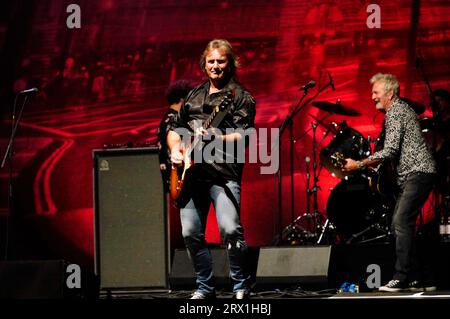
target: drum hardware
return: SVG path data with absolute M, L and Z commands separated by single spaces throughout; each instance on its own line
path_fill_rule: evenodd
M 290 138 L 290 164 L 291 186 L 291 226 L 294 222 L 294 210 L 295 212 L 294 201 L 294 151 L 293 124 L 293 118 L 327 88 L 333 85 L 331 78 L 329 82 L 318 90 L 315 95 L 304 102 L 303 101 L 307 95 L 308 89 L 314 86 L 316 82 L 311 81 L 300 89 L 303 90 L 303 95 L 279 127 L 279 137 L 272 146 L 272 150 L 278 146 L 279 160 L 279 165 L 277 173 L 278 193 L 278 225 L 280 232 L 276 237 L 283 239 L 282 216 L 282 176 L 281 172 L 282 164 L 281 152 L 282 146 L 282 135 L 285 129 L 289 126 Z
M 315 121 L 326 129 L 326 133 L 325 131 L 324 136 L 325 138 L 327 134 L 331 132 L 334 136 L 335 135 L 339 132 L 339 126 L 338 124 L 334 122 L 326 123 L 324 121 L 330 114 L 326 115 L 324 118 L 320 119 L 319 119 L 315 116 L 311 114 L 308 115 L 313 118 Z
M 333 223 L 340 241 L 349 244 L 358 240 L 358 243 L 374 241 L 388 238 L 390 233 L 389 220 L 393 207 L 392 203 L 384 195 L 374 191 L 370 183 L 370 179 L 364 174 L 344 179 L 332 190 L 327 205 L 327 211 L 328 217 Z
M 334 226 L 330 221 L 328 218 L 327 218 L 322 228 L 322 230 L 318 239 L 316 243 L 319 244 L 321 244 L 323 240 L 327 230 L 330 231 L 334 231 L 335 227 Z M 330 235 L 333 236 L 334 236 L 334 234 Z
M 327 223 L 324 219 L 323 215 L 317 213 L 312 214 L 304 214 L 299 216 L 295 219 L 293 223 L 284 228 L 282 235 L 282 242 L 291 245 L 311 245 L 317 243 L 317 237 L 318 227 L 315 225 Z
M 313 183 L 312 188 L 310 188 L 311 174 L 310 172 L 309 157 L 307 157 L 306 173 L 307 179 L 306 184 L 307 210 L 303 217 L 309 218 L 313 221 L 311 231 L 315 240 L 315 244 L 319 244 L 322 243 L 326 230 L 333 229 L 335 228 L 328 219 L 323 222 L 324 216 L 319 212 L 318 205 L 318 191 L 320 190 L 319 181 L 320 170 L 317 159 L 317 137 L 316 132 L 318 124 L 324 121 L 317 121 L 319 123 L 311 122 L 311 126 L 313 131 L 312 146 L 312 177 Z M 329 132 L 333 131 L 333 126 L 326 126 L 327 130 L 324 134 L 319 144 L 321 144 Z M 311 196 L 313 196 L 313 211 L 311 214 Z
M 382 234 L 360 241 L 357 243 L 364 243 L 376 241 L 384 238 L 388 239 L 391 234 L 390 231 L 390 227 L 388 226 L 387 219 L 387 215 L 385 212 L 380 218 L 380 220 L 370 225 L 366 228 L 359 232 L 354 234 L 349 238 L 346 240 L 346 244 L 350 244 L 355 240 L 359 238 L 365 234 L 373 230 L 377 231 L 378 232 Z
M 321 163 L 332 175 L 342 179 L 332 191 L 327 202 L 327 212 L 328 218 L 333 224 L 333 229 L 341 243 L 352 243 L 356 241 L 360 243 L 381 240 L 389 236 L 389 227 L 386 221 L 393 206 L 386 195 L 380 189 L 381 170 L 373 169 L 367 169 L 344 173 L 341 169 L 345 166 L 346 158 L 360 160 L 371 155 L 371 145 L 372 141 L 370 137 L 366 139 L 361 133 L 350 127 L 343 121 L 339 126 L 339 130 L 330 143 L 320 151 Z
M 306 169 L 306 213 L 298 217 L 289 225 L 284 229 L 281 237 L 284 242 L 287 242 L 292 245 L 301 244 L 319 244 L 321 241 L 326 228 L 329 227 L 329 220 L 323 221 L 324 217 L 318 211 L 318 200 L 317 193 L 320 188 L 318 185 L 319 177 L 319 168 L 317 164 L 317 140 L 316 131 L 319 123 L 311 122 L 311 127 L 313 131 L 313 137 L 312 156 L 305 157 Z M 313 200 L 312 204 L 313 208 L 313 212 L 311 212 L 311 196 L 313 196 Z M 313 182 L 312 187 L 311 186 L 311 177 Z M 312 175 L 311 172 L 311 163 L 312 165 Z M 328 134 L 328 130 L 324 135 Z M 320 240 L 316 240 L 319 236 Z
M 324 123 L 323 120 L 318 120 L 318 123 L 311 122 L 311 127 L 313 134 L 312 157 L 307 156 L 305 159 L 306 167 L 306 213 L 301 215 L 286 228 L 283 236 L 284 240 L 291 244 L 322 244 L 325 238 L 325 234 L 330 233 L 331 237 L 335 228 L 329 219 L 325 219 L 318 209 L 318 191 L 320 190 L 319 181 L 321 166 L 319 168 L 317 157 L 317 148 L 331 131 L 337 133 L 338 124 L 328 125 Z M 318 144 L 317 140 L 317 128 L 319 123 L 327 128 L 327 130 Z M 305 220 L 309 221 L 308 227 L 300 226 Z M 312 206 L 311 210 L 311 196 L 313 196 Z M 311 179 L 312 178 L 313 184 L 311 188 Z M 311 162 L 312 164 L 312 175 L 311 172 Z
M 342 104 L 340 99 L 339 99 L 334 103 L 326 101 L 321 101 L 313 102 L 312 104 L 316 107 L 320 109 L 328 112 L 332 114 L 335 114 L 349 116 L 358 116 L 363 115 L 358 110 Z
M 349 179 L 347 178 L 353 174 L 342 172 L 342 168 L 345 163 L 345 158 L 350 157 L 360 159 L 370 155 L 370 146 L 368 141 L 358 132 L 349 127 L 345 121 L 339 124 L 334 123 L 328 124 L 324 121 L 326 117 L 333 113 L 344 115 L 354 116 L 361 115 L 358 111 L 343 105 L 339 101 L 335 104 L 327 102 L 313 102 L 313 105 L 330 113 L 320 120 L 312 115 L 309 115 L 317 121 L 311 123 L 311 128 L 313 132 L 312 169 L 312 175 L 310 171 L 311 160 L 309 156 L 306 159 L 306 173 L 307 180 L 306 185 L 307 207 L 306 213 L 298 218 L 306 219 L 313 221 L 313 225 L 305 231 L 304 227 L 298 227 L 298 219 L 294 221 L 285 229 L 284 238 L 292 243 L 295 242 L 299 243 L 307 242 L 313 237 L 318 240 L 314 243 L 319 244 L 324 240 L 326 232 L 334 232 L 336 228 L 333 222 L 328 218 L 322 223 L 318 220 L 318 216 L 323 217 L 318 211 L 318 190 L 321 188 L 318 186 L 320 169 L 323 165 L 336 176 Z M 325 138 L 331 131 L 334 135 L 334 139 L 328 147 L 321 150 L 321 165 L 319 169 L 317 158 L 317 145 L 322 143 Z M 320 143 L 317 142 L 316 131 L 318 124 L 327 129 Z M 311 210 L 311 196 L 313 196 L 312 203 L 313 206 Z M 326 155 L 324 150 L 330 151 Z M 311 177 L 313 184 L 311 188 Z M 327 158 L 326 162 L 323 157 Z

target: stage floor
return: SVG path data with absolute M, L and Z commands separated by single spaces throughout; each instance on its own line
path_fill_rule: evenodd
M 349 293 L 340 293 L 332 290 L 312 291 L 298 290 L 288 290 L 280 291 L 280 290 L 252 292 L 249 300 L 259 301 L 266 300 L 288 300 L 292 299 L 331 300 L 386 300 L 441 299 L 450 299 L 450 290 L 429 292 L 404 292 L 390 293 L 374 291 L 375 292 Z M 113 293 L 100 295 L 100 299 L 158 299 L 162 300 L 167 299 L 189 299 L 193 291 L 191 290 L 154 290 L 152 291 L 117 291 Z M 234 300 L 234 294 L 230 292 L 218 291 L 215 300 L 217 301 Z

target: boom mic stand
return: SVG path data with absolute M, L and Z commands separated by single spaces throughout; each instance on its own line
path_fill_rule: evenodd
M 5 165 L 7 160 L 9 165 L 8 190 L 8 212 L 6 224 L 5 241 L 5 246 L 4 259 L 7 260 L 8 258 L 9 234 L 9 222 L 10 216 L 14 215 L 13 177 L 13 166 L 14 144 L 15 138 L 17 131 L 23 112 L 26 103 L 28 99 L 28 95 L 25 95 L 23 102 L 21 106 L 18 114 L 16 119 L 16 112 L 17 100 L 20 93 L 17 93 L 14 100 L 13 108 L 12 113 L 12 118 L 11 133 L 7 147 L 1 163 L 0 168 L 1 170 Z
M 307 100 L 302 104 L 302 103 L 308 92 L 308 88 L 314 86 L 315 84 L 311 86 L 306 85 L 300 89 L 304 90 L 304 93 L 290 114 L 288 114 L 283 122 L 279 127 L 279 134 L 278 141 L 274 141 L 278 143 L 279 166 L 277 171 L 278 193 L 278 216 L 279 238 L 281 241 L 283 237 L 282 214 L 282 176 L 281 172 L 282 162 L 281 158 L 282 140 L 282 134 L 289 125 L 290 139 L 290 159 L 291 189 L 291 223 L 295 222 L 294 221 L 294 169 L 293 165 L 294 159 L 294 152 L 293 125 L 293 118 L 311 102 L 321 93 L 328 87 L 333 85 L 331 78 L 328 83 L 318 90 L 315 95 Z M 274 144 L 272 149 L 278 144 Z
M 317 238 L 316 244 L 320 244 L 327 228 L 332 226 L 327 218 L 322 227 L 322 223 L 318 219 L 320 215 L 318 207 L 318 191 L 320 190 L 319 181 L 320 170 L 317 159 L 317 145 L 320 145 L 326 137 L 330 132 L 330 129 L 327 129 L 319 143 L 317 143 L 317 139 L 316 132 L 318 124 L 314 122 L 311 122 L 311 126 L 313 131 L 313 143 L 312 156 L 313 176 L 312 174 L 313 181 L 313 185 L 311 189 L 309 188 L 311 175 L 309 173 L 309 169 L 307 169 L 307 188 L 308 204 L 307 211 L 306 215 L 311 217 L 311 219 L 313 222 L 313 235 L 316 240 Z M 309 204 L 311 202 L 309 198 L 312 194 L 313 198 L 313 210 L 312 215 Z M 319 236 L 319 228 L 322 228 Z

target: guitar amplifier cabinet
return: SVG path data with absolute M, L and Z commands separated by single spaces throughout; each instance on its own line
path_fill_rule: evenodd
M 167 207 L 159 167 L 158 148 L 105 149 L 93 151 L 94 169 L 94 222 L 95 244 L 95 272 L 99 279 L 100 292 L 124 289 L 128 290 L 154 288 L 167 288 L 170 260 L 168 237 Z

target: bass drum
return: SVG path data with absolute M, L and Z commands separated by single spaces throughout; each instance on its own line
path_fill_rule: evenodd
M 354 177 L 347 180 L 343 180 L 335 187 L 331 193 L 327 203 L 327 209 L 328 219 L 332 222 L 341 241 L 346 241 L 369 227 L 378 223 L 382 220 L 384 211 L 380 194 L 372 191 L 367 179 L 363 177 Z M 373 235 L 373 232 L 368 232 L 364 234 L 364 237 Z

